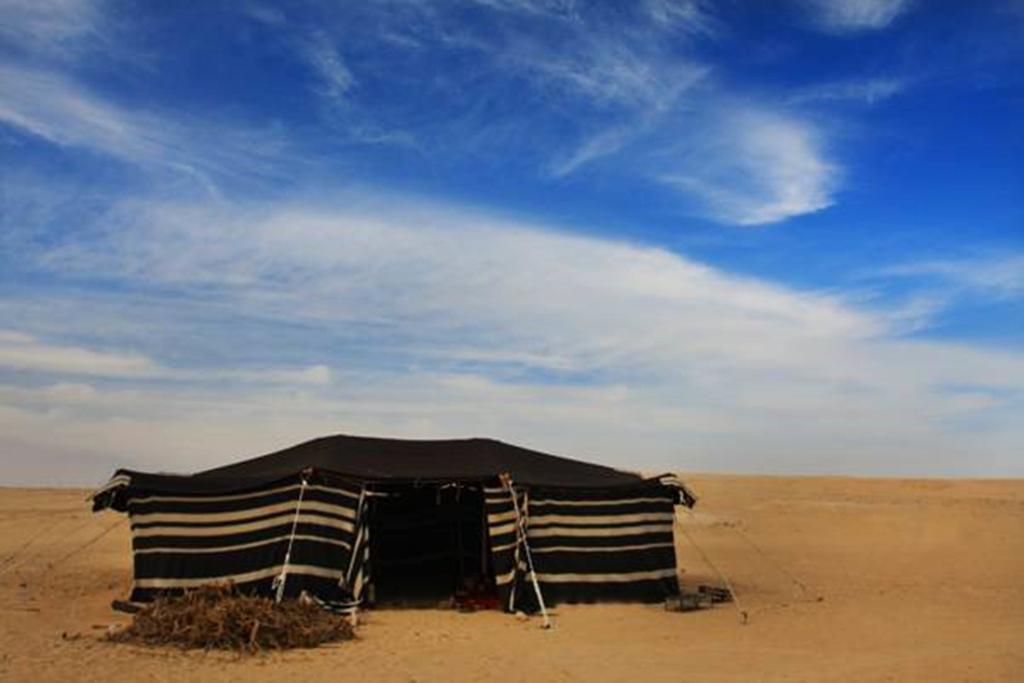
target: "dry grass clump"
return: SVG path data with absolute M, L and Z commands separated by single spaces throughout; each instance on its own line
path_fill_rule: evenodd
M 250 653 L 262 650 L 316 647 L 322 643 L 348 640 L 356 637 L 347 618 L 326 611 L 316 604 L 292 600 L 276 604 L 270 599 L 241 594 L 231 584 L 205 586 L 186 592 L 183 596 L 158 598 L 147 608 L 134 615 L 132 625 L 107 636 L 112 641 L 156 645 L 173 645 L 185 649 L 219 649 Z

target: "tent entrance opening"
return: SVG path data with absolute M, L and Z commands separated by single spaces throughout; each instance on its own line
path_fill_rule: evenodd
M 395 486 L 386 489 L 387 496 L 375 498 L 374 521 L 371 535 L 374 595 L 376 604 L 435 606 L 450 601 L 458 593 L 494 589 L 482 491 L 480 487 L 448 485 Z

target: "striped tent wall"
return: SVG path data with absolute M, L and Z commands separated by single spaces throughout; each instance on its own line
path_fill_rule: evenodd
M 256 489 L 227 495 L 181 494 L 135 492 L 126 503 L 131 525 L 134 571 L 133 600 L 147 601 L 160 594 L 173 593 L 206 584 L 232 581 L 243 592 L 273 596 L 275 578 L 282 574 L 289 549 L 284 595 L 293 597 L 305 590 L 328 602 L 346 604 L 361 597 L 369 548 L 365 509 L 365 493 L 362 487 L 319 479 L 303 484 L 300 476 Z
M 517 520 L 511 492 L 504 487 L 484 487 L 485 507 L 493 571 L 500 604 L 508 611 L 513 611 L 518 608 L 517 595 L 521 596 L 525 592 L 524 587 L 526 565 L 518 539 L 516 526 Z M 518 492 L 518 501 L 521 506 L 525 504 L 525 494 Z
M 680 492 L 670 485 L 647 484 L 643 486 L 602 490 L 537 488 L 518 492 L 519 521 L 524 528 L 538 582 L 546 603 L 622 600 L 656 602 L 678 593 L 677 568 L 673 529 L 676 504 L 680 503 Z M 499 488 L 485 489 L 492 557 L 499 594 L 506 608 L 531 611 L 537 607 L 529 580 L 525 551 L 516 540 L 516 515 L 510 491 Z
M 620 600 L 658 602 L 678 593 L 677 566 L 673 529 L 678 495 L 675 490 L 661 485 L 646 486 L 608 491 L 533 488 L 526 497 L 526 528 L 534 566 L 545 600 L 552 603 Z

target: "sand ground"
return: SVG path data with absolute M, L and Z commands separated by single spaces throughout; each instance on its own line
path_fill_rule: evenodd
M 702 498 L 693 517 L 680 513 L 679 554 L 684 583 L 719 582 L 687 538 L 686 533 L 732 578 L 750 622 L 743 626 L 731 606 L 693 613 L 668 613 L 660 606 L 620 605 L 558 607 L 553 631 L 543 631 L 536 620 L 522 622 L 501 613 L 464 614 L 435 610 L 369 612 L 357 641 L 315 650 L 251 657 L 158 650 L 106 643 L 102 637 L 108 625 L 125 620 L 108 609 L 111 599 L 125 596 L 131 579 L 128 532 L 124 523 L 68 559 L 65 555 L 120 519 L 115 513 L 89 514 L 81 491 L 0 489 L 0 564 L 32 538 L 38 538 L 0 568 L 0 679 L 44 681 L 325 680 L 458 680 L 887 681 L 1023 681 L 1024 669 L 1024 480 L 978 481 L 742 477 L 693 475 L 686 477 Z M 805 596 L 785 573 L 807 584 Z M 754 541 L 764 554 L 745 542 L 744 535 Z

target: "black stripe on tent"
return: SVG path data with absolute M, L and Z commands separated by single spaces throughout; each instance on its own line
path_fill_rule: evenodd
M 283 563 L 289 540 L 285 539 L 280 542 L 241 550 L 207 554 L 167 553 L 154 553 L 136 554 L 134 560 L 136 579 L 157 578 L 208 578 L 212 581 L 222 578 L 257 570 Z M 290 564 L 323 567 L 329 569 L 339 568 L 343 561 L 347 565 L 348 553 L 337 546 L 296 539 L 292 547 Z
M 197 521 L 165 521 L 135 522 L 131 524 L 131 529 L 144 529 L 158 527 L 203 528 L 211 528 L 255 523 L 278 517 L 289 517 L 288 525 L 292 524 L 291 519 L 295 514 L 295 510 L 284 509 L 268 513 L 262 513 L 258 510 L 253 511 L 257 515 L 250 517 L 241 517 L 231 520 L 199 521 L 203 518 L 199 515 Z M 347 515 L 320 509 L 315 509 L 302 508 L 299 513 L 303 515 L 314 515 L 352 524 L 354 515 Z
M 516 534 L 514 530 L 507 533 L 500 534 L 496 536 L 491 536 L 489 540 L 492 549 L 499 548 L 516 543 Z
M 241 511 L 264 506 L 298 501 L 300 488 L 299 484 L 287 484 L 264 493 L 254 492 L 243 499 L 228 495 L 227 500 L 217 500 L 218 496 L 206 496 L 184 497 L 178 495 L 134 498 L 128 502 L 130 514 L 173 513 L 184 513 L 191 514 Z M 310 487 L 303 494 L 303 501 L 315 501 L 355 509 L 359 500 L 351 495 Z M 350 493 L 358 497 L 358 491 Z
M 558 546 L 570 546 L 584 548 L 598 547 L 599 548 L 632 545 L 663 543 L 672 543 L 674 538 L 671 526 L 667 526 L 664 531 L 650 533 L 608 536 L 589 536 L 585 537 L 569 536 L 550 536 L 538 538 L 528 538 L 530 547 L 538 550 L 549 547 Z
M 197 536 L 166 534 L 132 538 L 133 549 L 137 550 L 166 547 L 195 548 L 209 548 L 222 546 L 237 545 L 270 539 L 276 536 L 291 534 L 292 526 L 291 522 L 257 530 L 242 533 L 206 536 Z M 296 535 L 310 535 L 336 539 L 351 543 L 354 537 L 353 533 L 340 529 L 313 524 L 301 523 L 296 526 Z
M 659 501 L 616 504 L 612 502 L 608 504 L 596 505 L 548 504 L 539 505 L 531 499 L 529 513 L 531 517 L 552 515 L 571 516 L 605 515 L 610 516 L 651 513 L 657 512 L 674 513 L 674 507 L 671 501 Z
M 609 530 L 622 529 L 630 529 L 640 526 L 664 526 L 668 529 L 672 527 L 673 522 L 669 520 L 661 520 L 619 521 L 609 522 L 602 519 L 598 515 L 579 521 L 557 521 L 542 523 L 537 523 L 534 518 L 531 518 L 528 529 L 532 531 L 549 530 L 553 528 L 576 529 L 605 529 Z M 586 517 L 584 514 L 578 517 Z
M 674 547 L 660 547 L 609 552 L 537 552 L 533 554 L 533 563 L 538 574 L 608 574 L 670 569 L 675 569 L 676 563 Z
M 510 551 L 511 552 L 498 553 L 493 559 L 493 565 L 495 576 L 505 575 L 513 569 L 514 565 L 514 553 Z
M 544 584 L 542 588 L 545 601 L 551 605 L 566 603 L 631 602 L 639 602 L 656 603 L 664 601 L 666 597 L 678 594 L 678 585 L 675 578 L 670 578 L 632 581 L 627 583 L 598 583 L 594 584 L 582 583 Z
M 652 483 L 639 486 L 619 487 L 612 489 L 573 489 L 542 487 L 531 487 L 529 495 L 530 500 L 541 502 L 552 500 L 564 500 L 584 502 L 612 503 L 618 501 L 642 498 L 656 498 L 668 500 L 672 500 L 674 496 L 670 489 L 658 483 Z

